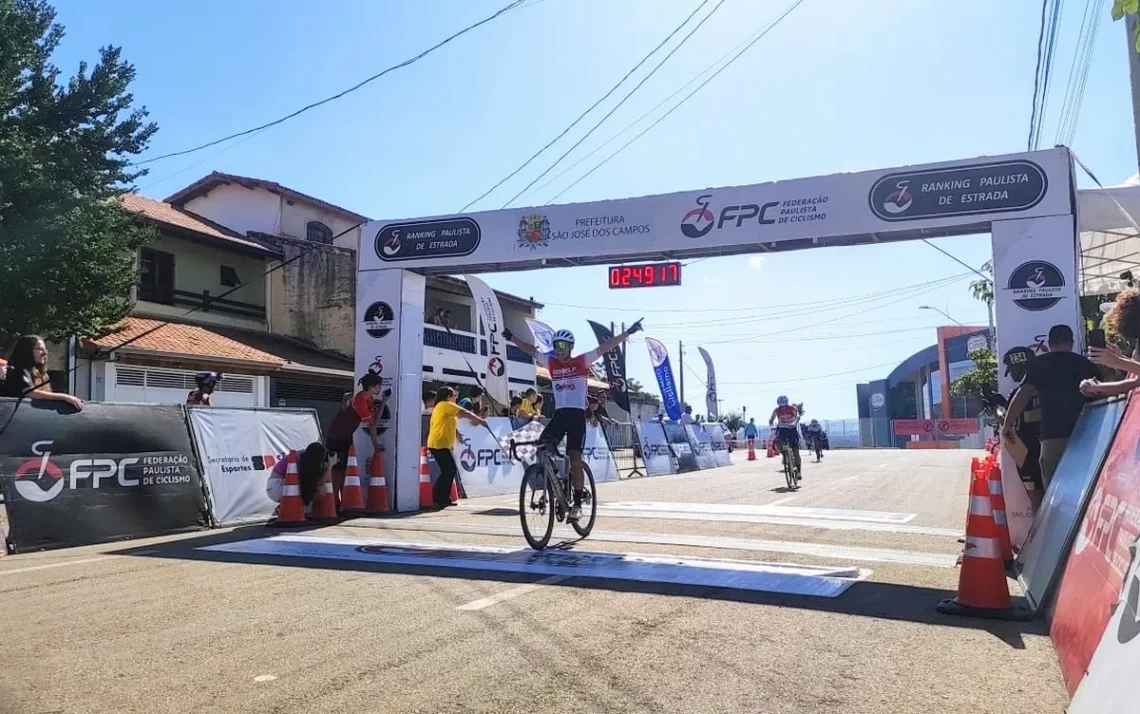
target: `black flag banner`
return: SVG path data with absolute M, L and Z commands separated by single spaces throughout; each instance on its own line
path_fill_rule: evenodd
M 607 381 L 610 385 L 609 394 L 610 399 L 626 412 L 630 412 L 629 396 L 626 378 L 626 366 L 624 348 L 620 347 L 611 351 L 602 357 L 605 366 Z M 593 321 L 588 321 L 600 345 L 614 336 L 611 329 Z

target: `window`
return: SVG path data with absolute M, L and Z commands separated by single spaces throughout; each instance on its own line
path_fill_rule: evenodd
M 140 273 L 138 291 L 138 299 L 140 300 L 170 305 L 174 304 L 174 272 L 175 258 L 173 254 L 147 248 L 142 248 L 139 255 Z
M 242 284 L 235 268 L 225 265 L 220 265 L 220 283 L 222 286 L 231 288 L 240 286 Z
M 333 239 L 332 231 L 328 226 L 321 222 L 317 221 L 312 221 L 307 224 L 307 238 L 309 241 L 326 244 L 331 244 Z

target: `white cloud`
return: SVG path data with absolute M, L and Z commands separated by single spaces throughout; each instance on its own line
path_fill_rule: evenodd
M 763 256 L 756 255 L 749 258 L 749 265 L 753 268 L 758 269 L 762 268 L 765 262 L 766 258 Z

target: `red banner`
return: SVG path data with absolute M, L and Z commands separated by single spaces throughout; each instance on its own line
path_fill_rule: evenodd
M 1130 548 L 1140 533 L 1140 400 L 1135 393 L 1130 400 L 1079 528 L 1059 590 L 1050 634 L 1054 643 L 1068 690 L 1072 694 L 1082 679 L 1117 602 L 1123 579 L 1131 560 Z
M 979 430 L 979 421 L 975 418 L 952 418 L 948 419 L 941 419 L 935 420 L 937 433 L 944 434 L 963 435 L 977 433 Z
M 897 436 L 908 436 L 912 435 L 931 436 L 934 434 L 935 424 L 933 420 L 925 419 L 897 419 L 893 421 L 893 433 Z

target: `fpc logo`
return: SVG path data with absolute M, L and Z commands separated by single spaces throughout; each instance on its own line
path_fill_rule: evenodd
M 63 473 L 50 459 L 52 452 L 50 448 L 53 442 L 49 441 L 34 442 L 31 448 L 32 454 L 42 458 L 28 460 L 19 466 L 15 472 L 14 485 L 20 496 L 29 501 L 40 503 L 50 501 L 61 493 L 64 487 Z
M 469 440 L 463 440 L 464 448 L 460 455 L 460 465 L 468 472 L 472 472 L 475 468 L 477 464 L 477 457 L 475 452 L 472 448 Z

